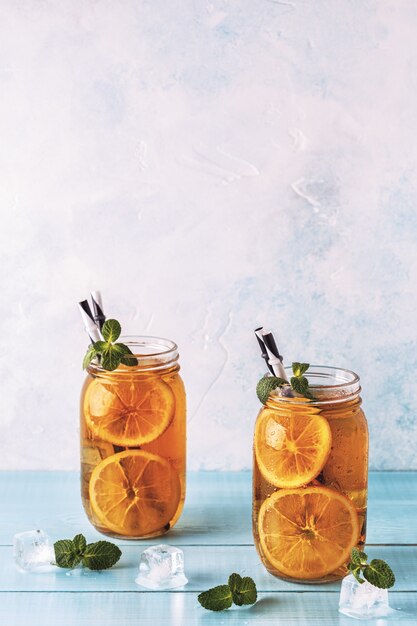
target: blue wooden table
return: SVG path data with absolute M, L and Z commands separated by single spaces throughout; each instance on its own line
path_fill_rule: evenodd
M 268 574 L 260 563 L 252 543 L 251 526 L 251 475 L 247 472 L 233 473 L 201 472 L 188 474 L 188 490 L 185 510 L 176 528 L 158 542 L 179 546 L 184 550 L 186 570 L 189 583 L 183 590 L 168 592 L 147 591 L 135 584 L 140 551 L 157 541 L 132 542 L 118 541 L 123 553 L 118 565 L 107 571 L 68 575 L 64 569 L 45 574 L 20 573 L 13 565 L 12 540 L 14 533 L 39 528 L 48 532 L 53 539 L 70 538 L 81 531 L 91 541 L 103 538 L 89 524 L 80 505 L 78 474 L 65 472 L 2 472 L 0 478 L 0 623 L 5 626 L 118 626 L 142 624 L 184 626 L 195 624 L 321 625 L 352 626 L 356 623 L 382 626 L 397 623 L 417 626 L 417 472 L 378 472 L 370 475 L 370 497 L 367 553 L 388 560 L 398 580 L 390 595 L 391 607 L 402 609 L 402 619 L 357 622 L 337 613 L 340 583 L 313 586 L 287 583 Z M 201 608 L 197 601 L 198 592 L 226 581 L 232 571 L 252 576 L 257 584 L 259 601 L 251 607 L 233 608 L 221 613 L 212 613 Z

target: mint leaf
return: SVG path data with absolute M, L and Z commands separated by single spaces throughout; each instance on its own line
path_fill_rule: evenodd
M 234 604 L 238 606 L 253 604 L 257 598 L 257 593 L 256 586 L 252 578 L 248 577 L 243 578 L 238 574 L 234 573 L 230 575 L 228 583 L 231 591 Z
M 119 355 L 121 364 L 133 366 L 138 364 L 137 358 L 133 356 L 131 349 L 123 343 L 114 343 L 112 347 L 114 352 Z
M 395 584 L 395 575 L 387 563 L 380 559 L 373 559 L 370 563 L 363 568 L 363 575 L 366 580 L 376 587 L 383 589 L 387 589 L 391 587 Z
M 124 365 L 132 367 L 138 365 L 138 361 L 137 358 L 133 357 L 122 357 L 120 362 Z
M 87 545 L 85 549 L 82 561 L 83 565 L 93 570 L 103 570 L 112 567 L 120 558 L 122 553 L 118 546 L 108 541 L 99 541 Z
M 83 555 L 87 544 L 84 535 L 80 534 L 78 534 L 72 540 L 74 548 L 81 556 Z
M 307 378 L 303 375 L 309 368 L 309 364 L 305 363 L 293 362 L 292 367 L 294 375 L 290 381 L 292 389 L 299 394 L 305 397 L 310 399 L 314 399 L 312 394 L 309 388 L 309 383 Z
M 291 377 L 291 385 L 294 391 L 303 395 L 308 388 L 308 380 L 304 377 Z
M 98 341 L 93 344 L 94 350 L 95 348 L 96 353 L 101 354 L 108 349 L 111 345 L 111 344 L 105 341 Z
M 234 596 L 239 590 L 242 583 L 242 576 L 239 574 L 230 574 L 228 584 L 229 584 L 229 588 L 232 593 L 232 596 Z M 233 602 L 235 601 L 233 597 Z
M 91 362 L 96 356 L 96 351 L 93 345 L 91 345 L 88 349 L 85 355 L 83 360 L 82 367 L 84 369 L 86 369 Z
M 121 358 L 122 358 L 127 354 L 126 349 L 129 349 L 124 344 L 120 343 L 116 343 L 111 345 L 111 347 L 112 351 L 116 354 Z
M 278 377 L 272 376 L 265 376 L 260 379 L 257 385 L 256 390 L 257 395 L 262 404 L 266 404 L 267 401 L 270 395 L 273 390 L 284 385 L 288 385 L 288 381 Z
M 361 584 L 365 582 L 365 580 L 360 576 L 361 572 L 361 570 L 360 566 L 351 566 L 353 567 L 348 566 L 348 568 L 357 581 Z
M 252 578 L 248 577 L 243 577 L 239 591 L 239 595 L 242 601 L 242 605 L 247 605 L 254 604 L 257 599 L 257 592 L 256 585 Z M 238 604 L 237 602 L 234 603 Z
M 72 540 L 58 540 L 54 545 L 56 563 L 59 567 L 66 568 L 73 568 L 81 562 L 85 566 L 91 569 L 96 570 L 107 569 L 116 563 L 119 559 L 121 555 L 121 551 L 116 545 L 106 541 L 101 541 L 87 545 L 85 537 L 81 534 L 77 534 Z
M 138 365 L 138 361 L 136 357 L 134 357 L 132 352 L 128 346 L 124 344 L 120 343 L 116 343 L 115 348 L 117 346 L 122 352 L 123 356 L 121 358 L 121 363 L 128 366 L 136 366 Z M 128 356 L 131 355 L 133 356 Z
M 54 543 L 55 559 L 58 566 L 62 568 L 73 568 L 80 563 L 82 557 L 78 552 L 72 540 L 60 540 Z
M 294 375 L 294 376 L 299 377 L 303 375 L 309 368 L 310 365 L 306 363 L 293 362 L 292 364 L 292 368 Z
M 355 547 L 353 547 L 351 551 L 351 563 L 359 565 L 363 563 L 367 564 L 366 563 L 368 558 L 365 552 L 363 552 L 359 550 Z
M 361 583 L 365 582 L 365 578 L 370 583 L 376 587 L 384 589 L 387 589 L 391 587 L 395 584 L 395 576 L 389 565 L 384 561 L 380 559 L 373 559 L 368 565 L 367 560 L 368 558 L 365 552 L 360 551 L 356 548 L 352 548 L 351 555 L 351 560 L 347 567 L 354 577 Z M 362 574 L 364 578 L 361 577 Z
M 109 371 L 113 371 L 117 368 L 121 361 L 122 356 L 119 351 L 114 349 L 114 346 L 110 345 L 101 355 L 101 364 L 104 369 Z
M 231 607 L 232 605 L 232 593 L 228 585 L 220 585 L 199 594 L 198 599 L 199 603 L 206 609 L 214 611 L 221 611 Z
M 105 321 L 101 331 L 104 338 L 107 342 L 116 342 L 119 337 L 121 333 L 121 325 L 116 319 L 110 319 Z
M 98 358 L 102 368 L 108 371 L 114 371 L 122 363 L 125 365 L 133 367 L 138 365 L 138 360 L 133 355 L 129 347 L 122 343 L 114 343 L 120 335 L 121 331 L 121 325 L 117 320 L 111 319 L 105 322 L 102 329 L 102 333 L 105 341 L 99 340 L 89 347 L 83 361 L 84 370 L 94 358 Z

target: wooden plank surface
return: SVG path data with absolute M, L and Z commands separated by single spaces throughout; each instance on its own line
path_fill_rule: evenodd
M 261 593 L 257 603 L 250 607 L 235 607 L 221 613 L 207 612 L 200 607 L 194 594 L 184 593 L 162 593 L 154 594 L 128 593 L 30 593 L 22 594 L 4 593 L 1 597 L 1 615 L 4 624 L 8 626 L 162 626 L 208 626 L 251 626 L 331 626 L 390 626 L 397 623 L 401 626 L 417 626 L 415 601 L 409 593 L 393 593 L 392 607 L 401 607 L 401 620 L 367 620 L 358 622 L 338 613 L 338 595 L 324 592 L 304 593 Z
M 68 573 L 61 571 L 45 574 L 24 574 L 14 568 L 11 545 L 13 533 L 43 527 L 54 540 L 83 532 L 90 541 L 101 537 L 87 521 L 80 502 L 78 477 L 77 473 L 55 472 L 2 472 L 0 476 L 0 599 L 1 622 L 8 626 L 90 625 L 95 626 L 142 624 L 185 626 L 193 624 L 293 624 L 299 626 L 348 626 L 355 622 L 337 613 L 340 583 L 325 585 L 303 585 L 287 583 L 268 574 L 261 564 L 253 546 L 251 527 L 251 476 L 249 472 L 227 473 L 205 472 L 189 473 L 186 506 L 183 516 L 175 529 L 158 541 L 118 541 L 124 554 L 115 569 L 99 573 Z M 390 592 L 392 606 L 403 609 L 400 619 L 378 622 L 378 626 L 417 624 L 417 472 L 378 472 L 370 475 L 368 554 L 386 559 L 392 565 L 397 577 L 396 589 Z M 134 583 L 141 550 L 154 543 L 167 543 L 183 547 L 189 584 L 182 590 L 170 592 L 149 592 Z M 198 592 L 225 581 L 232 570 L 252 576 L 256 581 L 261 598 L 255 606 L 216 614 L 203 610 L 196 600 Z
M 295 585 L 270 575 L 262 565 L 253 546 L 183 546 L 186 572 L 189 582 L 183 589 L 187 592 L 199 592 L 226 581 L 232 571 L 253 577 L 259 591 L 266 592 L 281 591 L 308 592 L 325 591 L 339 594 L 340 582 L 319 585 L 303 584 Z M 67 570 L 57 569 L 51 573 L 33 574 L 20 572 L 14 568 L 12 549 L 9 545 L 0 548 L 0 590 L 5 591 L 83 591 L 87 592 L 112 591 L 146 591 L 134 582 L 138 568 L 141 546 L 122 546 L 122 556 L 118 564 L 110 570 L 97 572 L 74 570 L 69 574 Z M 367 549 L 370 558 L 382 558 L 390 564 L 396 575 L 395 591 L 416 591 L 417 547 L 388 547 L 374 546 Z
M 64 529 L 68 536 L 82 532 L 93 540 L 101 537 L 88 522 L 80 502 L 78 473 L 73 472 L 0 472 L 0 494 L 2 505 L 2 519 L 0 523 L 0 545 L 11 545 L 13 533 L 33 528 L 42 528 L 55 537 L 61 536 Z M 177 545 L 252 545 L 251 516 L 251 472 L 190 472 L 188 476 L 186 505 L 182 517 L 175 528 L 169 534 L 170 542 Z M 417 523 L 410 522 L 417 519 L 417 472 L 375 472 L 370 475 L 369 489 L 368 544 L 382 545 L 417 544 Z M 154 543 L 154 541 L 142 541 L 140 545 Z M 119 540 L 120 545 L 132 542 Z

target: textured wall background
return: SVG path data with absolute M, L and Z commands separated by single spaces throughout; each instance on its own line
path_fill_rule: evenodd
M 80 364 L 87 343 L 75 304 L 93 288 L 103 289 L 107 313 L 120 319 L 127 332 L 165 335 L 178 341 L 189 400 L 189 459 L 191 468 L 250 468 L 252 427 L 258 407 L 254 387 L 263 369 L 252 329 L 261 322 L 275 329 L 286 360 L 302 360 L 350 367 L 361 374 L 372 439 L 371 460 L 373 468 L 417 468 L 416 302 L 417 160 L 417 3 L 412 0 L 225 1 L 105 0 L 1 0 L 0 11 L 1 377 L 0 468 L 77 468 L 78 396 L 83 377 Z

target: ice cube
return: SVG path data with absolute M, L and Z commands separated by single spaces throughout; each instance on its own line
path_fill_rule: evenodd
M 362 584 L 358 582 L 352 574 L 343 579 L 340 593 L 339 608 L 339 612 L 351 617 L 359 619 L 363 619 L 385 617 L 395 612 L 394 610 L 389 607 L 388 590 L 378 588 L 366 581 Z
M 55 567 L 53 564 L 55 560 L 54 548 L 48 534 L 41 530 L 33 530 L 16 534 L 13 541 L 14 557 L 15 562 L 20 569 L 25 571 L 40 572 L 52 571 Z
M 181 549 L 172 546 L 162 545 L 152 546 L 144 550 L 141 555 L 139 569 L 139 573 L 135 581 L 138 584 L 147 588 L 155 590 L 171 589 L 185 585 L 188 581 L 184 574 L 184 555 Z
M 275 421 L 273 418 L 269 418 L 266 424 L 265 431 L 265 441 L 268 446 L 273 448 L 276 450 L 281 450 L 284 446 L 287 435 L 287 429 L 283 426 Z

